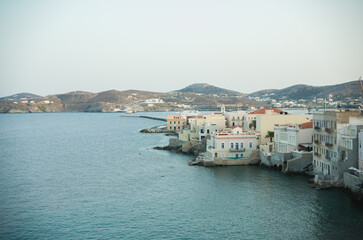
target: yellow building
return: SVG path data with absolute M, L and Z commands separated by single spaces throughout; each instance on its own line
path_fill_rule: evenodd
M 264 144 L 270 141 L 265 137 L 268 131 L 274 131 L 275 124 L 299 124 L 304 123 L 310 120 L 308 116 L 304 114 L 289 114 L 278 109 L 274 108 L 268 109 L 260 109 L 250 113 L 246 115 L 246 118 L 251 117 L 255 118 L 256 122 L 256 131 L 260 132 L 261 136 L 261 144 Z M 249 126 L 249 124 L 246 125 Z

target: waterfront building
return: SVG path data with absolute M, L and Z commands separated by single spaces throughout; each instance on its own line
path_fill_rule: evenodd
M 228 131 L 216 132 L 212 132 L 210 135 L 210 139 L 207 140 L 206 155 L 208 159 L 212 160 L 219 159 L 223 159 L 228 160 L 250 158 L 253 154 L 253 152 L 257 152 L 258 147 L 260 139 L 260 134 L 256 132 L 252 131 L 245 131 L 240 127 L 234 127 Z
M 275 152 L 286 153 L 292 152 L 294 150 L 299 150 L 299 145 L 301 149 L 302 148 L 307 148 L 312 145 L 313 128 L 313 124 L 312 120 L 306 123 L 298 124 L 276 124 L 274 128 L 274 146 Z
M 179 132 L 185 127 L 187 122 L 185 117 L 181 115 L 168 115 L 167 118 L 167 129 L 172 131 Z
M 272 151 L 268 151 L 264 146 L 266 145 L 260 145 L 260 151 L 261 162 L 267 166 L 271 166 L 280 167 L 282 171 L 297 172 L 303 172 L 307 170 L 311 166 L 313 157 L 311 152 L 312 146 L 313 122 L 309 121 L 301 124 L 276 124 L 274 128 L 274 141 L 273 146 L 270 142 L 269 146 L 269 150 L 273 149 Z
M 361 112 L 357 110 L 332 110 L 328 111 L 324 111 L 313 113 L 314 118 L 313 147 L 314 153 L 313 160 L 313 164 L 315 176 L 315 182 L 319 184 L 329 183 L 333 184 L 339 181 L 343 178 L 343 173 L 347 171 L 351 167 L 358 168 L 358 133 L 363 127 L 363 117 Z
M 195 116 L 188 117 L 188 128 L 179 133 L 179 140 L 184 141 L 190 141 L 196 139 L 200 141 L 201 141 L 213 132 L 218 132 L 224 130 L 226 126 L 226 120 L 224 114 L 225 113 L 210 113 L 212 114 L 207 114 Z

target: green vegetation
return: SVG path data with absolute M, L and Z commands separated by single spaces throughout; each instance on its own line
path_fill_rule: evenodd
M 250 130 L 252 127 L 255 131 L 256 127 L 256 120 L 252 120 L 252 121 L 249 125 Z
M 45 106 L 38 106 L 38 109 L 42 112 L 47 112 Z
M 274 137 L 274 131 L 267 131 L 267 133 L 265 137 L 265 138 L 269 138 L 271 143 L 272 141 L 272 140 Z

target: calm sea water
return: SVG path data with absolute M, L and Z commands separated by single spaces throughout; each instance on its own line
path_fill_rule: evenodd
M 193 167 L 186 165 L 192 157 L 152 149 L 152 147 L 166 145 L 169 139 L 162 134 L 140 134 L 139 129 L 158 125 L 162 122 L 146 119 L 122 118 L 116 113 L 54 113 L 50 114 L 0 114 L 0 238 L 5 239 L 167 239 L 363 239 L 363 208 L 361 204 L 353 201 L 344 193 L 337 191 L 315 191 L 308 186 L 306 177 L 286 176 L 276 171 L 253 167 L 221 167 L 215 168 Z M 154 116 L 165 116 L 167 113 L 149 113 Z

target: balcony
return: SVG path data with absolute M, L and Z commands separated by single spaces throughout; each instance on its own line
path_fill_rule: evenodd
M 245 152 L 245 148 L 241 148 L 237 149 L 233 148 L 230 148 L 229 151 L 232 152 Z
M 333 144 L 329 143 L 325 143 L 326 146 L 330 148 L 334 147 L 333 146 Z
M 326 154 L 325 159 L 330 160 L 331 160 L 331 157 L 327 155 Z
M 322 130 L 321 129 L 319 126 L 315 126 L 314 129 L 318 131 Z
M 325 128 L 325 132 L 330 133 L 334 132 L 333 131 L 333 129 L 329 128 Z
M 314 140 L 315 145 L 316 144 L 320 144 L 320 141 L 318 140 Z
M 322 155 L 316 152 L 314 152 L 314 155 L 318 157 L 322 157 L 320 156 Z

